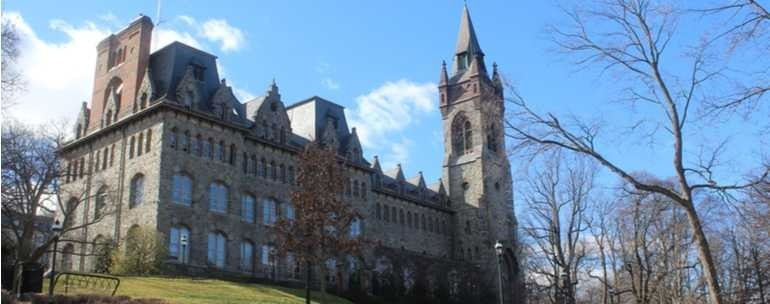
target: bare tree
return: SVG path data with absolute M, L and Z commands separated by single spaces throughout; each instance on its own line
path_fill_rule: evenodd
M 4 249 L 3 255 L 10 255 L 9 260 L 13 260 L 16 271 L 14 277 L 14 289 L 16 293 L 20 290 L 22 269 L 21 265 L 38 261 L 49 249 L 55 238 L 39 239 L 50 234 L 49 227 L 38 224 L 38 215 L 55 216 L 63 223 L 62 236 L 76 236 L 71 239 L 62 239 L 68 242 L 83 242 L 76 237 L 78 231 L 90 225 L 97 223 L 113 212 L 110 205 L 103 206 L 98 212 L 88 213 L 82 205 L 90 195 L 87 191 L 79 188 L 62 187 L 62 182 L 67 178 L 65 170 L 62 170 L 62 161 L 56 152 L 64 137 L 61 132 L 37 131 L 31 127 L 9 119 L 4 124 L 2 130 L 2 220 L 3 241 L 12 251 L 7 253 Z M 82 169 L 78 174 L 85 175 L 89 174 Z M 101 195 L 111 196 L 107 192 Z
M 695 104 L 704 104 L 699 91 L 719 74 L 706 69 L 706 57 L 703 51 L 690 52 L 691 69 L 681 78 L 670 77 L 671 70 L 663 71 L 665 52 L 674 37 L 675 10 L 669 5 L 656 5 L 649 1 L 639 0 L 592 1 L 594 7 L 566 12 L 572 23 L 571 30 L 553 29 L 556 41 L 566 52 L 579 56 L 577 63 L 585 67 L 599 65 L 603 71 L 610 70 L 618 71 L 635 83 L 627 91 L 632 101 L 651 106 L 657 112 L 646 119 L 658 125 L 672 143 L 671 169 L 675 176 L 675 183 L 669 184 L 643 180 L 635 176 L 621 164 L 610 159 L 599 147 L 601 126 L 576 119 L 564 121 L 552 113 L 540 114 L 531 108 L 524 97 L 513 88 L 508 101 L 514 107 L 513 116 L 506 120 L 508 137 L 515 141 L 514 148 L 531 153 L 539 153 L 555 149 L 570 151 L 591 158 L 638 190 L 662 195 L 684 210 L 695 240 L 711 303 L 722 304 L 719 276 L 697 207 L 698 193 L 715 192 L 724 193 L 728 191 L 747 188 L 768 180 L 770 169 L 764 168 L 754 177 L 743 182 L 726 184 L 717 182 L 715 174 L 724 145 L 711 149 L 703 149 L 711 153 L 702 153 L 691 163 L 686 160 L 685 147 L 696 144 L 685 140 L 684 129 L 692 124 L 690 113 Z M 630 132 L 640 136 L 654 136 L 639 128 L 632 128 Z
M 278 220 L 273 230 L 277 243 L 277 249 L 282 255 L 291 254 L 307 266 L 308 276 L 312 266 L 317 265 L 321 271 L 321 291 L 325 292 L 325 277 L 328 271 L 325 262 L 329 260 L 342 261 L 349 255 L 356 256 L 360 255 L 363 239 L 358 235 L 351 233 L 351 225 L 355 222 L 364 218 L 349 202 L 342 199 L 346 177 L 342 162 L 333 151 L 314 142 L 306 146 L 304 151 L 298 156 L 298 187 L 291 198 L 295 213 L 293 218 L 283 218 Z
M 530 215 L 523 229 L 530 254 L 527 263 L 528 272 L 530 276 L 530 285 L 548 294 L 551 303 L 576 303 L 576 293 L 579 277 L 585 274 L 585 261 L 587 254 L 585 237 L 588 229 L 587 210 L 592 201 L 592 192 L 594 185 L 595 168 L 578 158 L 573 165 L 556 154 L 544 162 L 543 167 L 531 177 L 522 195 Z
M 17 61 L 20 54 L 19 47 L 20 39 L 15 27 L 11 22 L 3 17 L 2 28 L 2 61 L 1 65 L 2 75 L 2 95 L 3 103 L 2 107 L 3 111 L 12 104 L 12 100 L 18 92 L 24 90 L 25 84 L 22 75 L 17 66 Z

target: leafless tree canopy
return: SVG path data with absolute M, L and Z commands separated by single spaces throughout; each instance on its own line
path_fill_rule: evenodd
M 2 91 L 3 107 L 4 111 L 11 103 L 16 94 L 23 90 L 25 85 L 22 75 L 17 66 L 17 61 L 20 54 L 19 45 L 20 39 L 14 25 L 8 21 L 4 19 L 2 26 Z
M 715 194 L 730 198 L 735 191 L 752 188 L 769 182 L 770 168 L 762 165 L 762 158 L 756 161 L 756 169 L 746 173 L 746 179 L 739 181 L 722 181 L 717 174 L 724 151 L 730 148 L 724 141 L 714 147 L 704 147 L 692 133 L 706 137 L 708 129 L 694 123 L 697 119 L 696 109 L 708 111 L 716 105 L 752 99 L 758 100 L 766 95 L 729 86 L 719 86 L 726 78 L 731 83 L 741 82 L 747 78 L 730 78 L 720 60 L 724 57 L 713 57 L 710 48 L 713 44 L 703 43 L 691 47 L 683 54 L 669 54 L 678 38 L 676 25 L 683 11 L 672 3 L 638 0 L 601 0 L 586 2 L 584 6 L 566 12 L 570 25 L 552 28 L 555 43 L 581 67 L 615 75 L 624 85 L 625 99 L 645 108 L 650 114 L 636 124 L 651 124 L 664 132 L 652 136 L 670 142 L 671 160 L 661 160 L 670 166 L 673 177 L 670 182 L 654 178 L 642 178 L 631 168 L 608 157 L 602 144 L 606 136 L 601 131 L 604 126 L 576 117 L 565 118 L 553 113 L 541 113 L 534 109 L 523 95 L 511 86 L 508 100 L 511 116 L 506 120 L 508 137 L 514 141 L 514 152 L 535 155 L 551 151 L 565 151 L 588 157 L 623 180 L 636 191 L 657 195 L 660 199 L 676 206 L 683 212 L 693 238 L 710 303 L 723 303 L 722 282 L 719 276 L 717 261 L 704 228 L 701 209 L 705 198 Z M 641 128 L 631 128 L 628 135 L 641 137 L 650 136 Z M 682 58 L 686 58 L 688 68 L 684 73 L 680 67 Z M 765 87 L 770 81 L 758 82 Z M 754 8 L 761 6 L 750 1 Z M 757 84 L 753 82 L 743 87 Z

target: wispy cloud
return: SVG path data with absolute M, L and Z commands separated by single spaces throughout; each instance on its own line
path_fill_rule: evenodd
M 326 88 L 332 90 L 336 90 L 340 89 L 340 85 L 336 81 L 332 79 L 327 77 L 328 78 L 323 78 L 321 82 Z
M 245 42 L 243 32 L 239 29 L 230 25 L 225 19 L 209 19 L 202 24 L 201 28 L 201 35 L 212 42 L 220 42 L 220 49 L 224 52 L 236 51 L 242 48 Z
M 404 163 L 408 160 L 411 141 L 403 137 L 399 140 L 391 139 L 412 125 L 422 117 L 426 116 L 436 109 L 437 86 L 433 83 L 417 83 L 404 79 L 393 82 L 387 82 L 364 95 L 358 96 L 355 100 L 355 107 L 349 114 L 351 126 L 356 126 L 362 145 L 369 149 L 379 150 L 386 154 L 381 158 L 384 164 L 394 164 L 398 162 Z

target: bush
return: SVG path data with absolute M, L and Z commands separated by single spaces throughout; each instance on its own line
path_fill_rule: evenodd
M 167 256 L 167 250 L 163 235 L 151 227 L 145 227 L 135 226 L 128 230 L 124 244 L 113 250 L 112 259 L 110 270 L 112 274 L 132 275 L 145 276 L 160 273 L 162 269 L 163 263 Z
M 168 302 L 158 299 L 135 299 L 125 296 L 113 296 L 91 295 L 54 295 L 54 303 L 59 304 L 165 304 Z M 49 297 L 46 295 L 35 294 L 31 296 L 30 300 L 32 304 L 49 304 Z

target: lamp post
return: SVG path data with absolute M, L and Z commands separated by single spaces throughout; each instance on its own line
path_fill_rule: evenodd
M 49 280 L 49 303 L 53 303 L 53 296 L 55 280 L 55 276 L 56 272 L 55 270 L 56 260 L 56 256 L 59 238 L 60 234 L 62 230 L 62 226 L 58 219 L 51 225 L 52 236 L 54 239 L 53 256 L 52 254 L 51 270 Z
M 186 234 L 181 234 L 180 240 L 181 250 L 181 254 L 180 252 L 181 258 L 181 263 L 186 264 L 186 249 L 188 242 L 188 238 Z
M 503 246 L 501 242 L 497 241 L 494 247 L 496 253 L 498 265 L 498 279 L 499 289 L 498 287 L 499 292 L 498 295 L 500 304 L 503 304 L 503 289 L 502 268 L 502 264 Z

